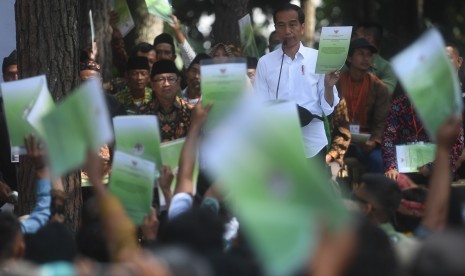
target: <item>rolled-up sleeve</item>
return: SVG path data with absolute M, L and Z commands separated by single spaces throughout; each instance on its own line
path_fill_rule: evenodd
M 338 91 L 336 87 L 336 85 L 334 85 L 333 90 L 333 98 L 334 96 L 333 104 L 331 105 L 326 101 L 325 94 L 325 90 L 324 81 L 325 75 L 321 75 L 319 81 L 318 85 L 321 102 L 320 101 L 321 108 L 323 112 L 325 115 L 329 115 L 333 112 L 335 107 L 338 105 L 340 100 L 338 96 Z
M 35 208 L 27 219 L 21 223 L 21 228 L 23 233 L 34 233 L 36 232 L 49 221 L 50 215 L 50 211 L 51 197 L 50 193 L 51 187 L 50 180 L 46 179 L 39 179 L 37 184 L 36 191 L 36 196 L 37 200 Z

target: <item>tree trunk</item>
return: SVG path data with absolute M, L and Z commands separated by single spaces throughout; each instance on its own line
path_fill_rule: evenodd
M 238 0 L 234 1 L 228 0 L 215 0 L 215 21 L 213 25 L 212 31 L 213 35 L 213 45 L 219 43 L 232 44 L 240 48 L 241 44 L 240 39 L 240 35 L 238 23 L 238 20 L 244 16 L 249 12 L 249 0 Z
M 96 61 L 101 65 L 101 73 L 104 82 L 110 82 L 112 75 L 112 60 L 111 39 L 112 29 L 110 25 L 110 15 L 109 15 L 111 8 L 110 0 L 101 0 L 97 1 L 89 0 L 81 0 L 80 5 L 80 16 L 81 20 L 80 35 L 80 42 L 81 48 L 91 47 L 91 30 L 89 22 L 89 10 L 92 10 L 94 26 L 95 26 L 95 37 L 97 44 L 98 53 Z
M 302 0 L 302 5 L 305 15 L 305 26 L 303 38 L 303 44 L 308 47 L 313 47 L 314 41 L 314 37 L 316 21 L 316 9 L 315 4 L 313 0 Z
M 55 100 L 59 100 L 79 84 L 78 70 L 79 54 L 79 23 L 80 9 L 79 0 L 17 0 L 15 5 L 16 21 L 16 36 L 18 55 L 18 63 L 20 78 L 26 78 L 43 74 L 47 76 L 49 90 Z M 18 184 L 19 200 L 17 211 L 19 215 L 30 213 L 35 205 L 35 188 L 36 178 L 30 161 L 21 156 L 19 167 L 19 180 Z M 82 199 L 80 185 L 80 176 L 78 172 L 73 172 L 63 178 L 63 185 L 68 198 L 65 208 L 66 216 L 65 222 L 74 230 L 78 228 L 80 220 L 80 208 L 82 204 Z
M 141 42 L 145 42 L 153 44 L 154 38 L 158 35 L 163 32 L 163 23 L 162 19 L 153 15 L 148 12 L 147 7 L 144 0 L 128 0 L 127 2 L 131 12 L 136 26 L 134 30 L 130 33 L 125 41 L 126 45 L 126 49 L 130 51 L 133 46 Z M 130 44 L 130 42 L 134 41 L 134 44 Z

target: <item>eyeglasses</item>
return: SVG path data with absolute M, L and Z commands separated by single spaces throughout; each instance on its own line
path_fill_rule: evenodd
M 168 81 L 168 83 L 173 84 L 179 79 L 176 77 L 168 77 L 166 78 L 159 78 L 152 80 L 156 83 L 160 83 L 159 84 L 166 82 L 164 81 Z

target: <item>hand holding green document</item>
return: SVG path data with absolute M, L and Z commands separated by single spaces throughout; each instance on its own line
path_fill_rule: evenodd
M 418 172 L 418 167 L 422 166 L 428 163 L 433 162 L 435 158 L 435 154 L 436 146 L 430 143 L 418 143 L 420 144 L 404 145 L 400 145 L 396 146 L 396 150 L 397 168 L 400 173 L 407 173 Z
M 128 5 L 126 0 L 115 0 L 114 9 L 117 14 L 119 18 L 117 26 L 123 37 L 125 37 L 135 26 L 134 20 L 133 19 Z
M 109 188 L 110 192 L 118 198 L 124 207 L 128 215 L 136 225 L 140 225 L 144 222 L 144 217 L 149 214 L 152 202 L 154 183 L 157 177 L 155 167 L 156 167 L 155 163 L 127 153 L 117 151 L 115 152 Z
M 213 134 L 204 143 L 209 146 L 205 154 L 209 172 L 224 192 L 226 202 L 236 216 L 265 269 L 267 275 L 293 275 L 304 263 L 309 261 L 317 245 L 322 225 L 339 227 L 346 216 L 345 210 L 330 191 L 327 181 L 321 173 L 323 169 L 305 158 L 303 139 L 295 103 L 281 102 L 263 106 L 256 104 L 240 107 L 223 125 L 228 126 Z
M 243 51 L 243 56 L 257 57 L 258 59 L 259 55 L 259 54 L 255 39 L 254 33 L 254 29 L 251 21 L 250 14 L 247 14 L 238 21 L 240 33 L 240 38 L 242 46 Z
M 113 119 L 115 135 L 116 149 L 118 151 L 133 155 L 152 162 L 156 164 L 158 168 L 161 168 L 162 164 L 160 149 L 160 137 L 158 121 L 155 115 L 134 115 L 130 116 L 118 116 Z
M 136 115 L 134 116 L 118 116 L 113 119 L 115 132 L 115 140 L 116 144 L 115 155 L 113 159 L 112 171 L 110 179 L 110 192 L 114 194 L 122 203 L 129 216 L 136 224 L 140 225 L 143 221 L 144 216 L 148 214 L 152 203 L 154 184 L 156 179 L 159 175 L 159 170 L 162 165 L 160 150 L 160 137 L 157 117 L 153 115 Z
M 160 146 L 163 165 L 169 165 L 171 168 L 175 176 L 171 184 L 171 191 L 173 192 L 175 187 L 178 170 L 179 161 L 181 153 L 183 147 L 185 142 L 185 138 L 180 138 L 182 139 L 178 139 L 171 141 L 162 143 Z M 166 201 L 164 197 L 163 192 L 159 191 L 160 201 L 160 206 L 166 206 Z M 193 176 L 194 181 L 196 181 L 199 173 L 198 164 L 197 161 L 194 169 Z M 194 193 L 196 188 L 196 183 L 194 183 Z
M 210 129 L 218 123 L 232 108 L 242 96 L 247 84 L 247 77 L 246 60 L 242 58 L 233 59 L 225 59 L 222 63 L 216 63 L 211 60 L 201 60 L 201 77 L 202 103 L 205 105 L 210 102 L 213 106 L 209 113 L 208 120 L 205 128 Z
M 42 138 L 44 137 L 44 130 L 40 120 L 42 116 L 48 112 L 54 107 L 54 103 L 49 92 L 45 75 L 5 83 L 1 83 L 1 88 L 3 96 L 4 107 L 11 147 L 13 155 L 24 154 L 26 153 L 24 146 L 24 137 L 32 134 Z
M 450 59 L 447 55 L 444 43 L 440 34 L 434 27 L 424 34 L 415 42 L 392 59 L 391 63 L 403 87 L 406 91 L 409 97 L 421 119 L 431 139 L 435 139 L 438 128 L 450 115 L 461 113 L 463 106 L 457 72 L 453 69 Z
M 171 24 L 174 24 L 173 20 L 170 16 L 172 15 L 172 8 L 168 0 L 145 0 L 149 12 L 153 15 L 161 17 L 163 20 Z
M 45 132 L 45 140 L 48 150 L 50 162 L 51 170 L 54 175 L 61 175 L 71 170 L 79 167 L 85 160 L 85 156 L 88 149 L 96 151 L 102 146 L 113 140 L 113 132 L 106 103 L 103 94 L 101 82 L 97 79 L 90 79 L 76 89 L 53 109 L 49 113 L 42 117 L 42 122 Z
M 318 54 L 316 66 L 315 73 L 321 74 L 325 74 L 330 72 L 337 71 L 341 69 L 345 63 L 349 49 L 352 27 L 350 26 L 340 26 L 338 27 L 323 27 L 320 38 Z

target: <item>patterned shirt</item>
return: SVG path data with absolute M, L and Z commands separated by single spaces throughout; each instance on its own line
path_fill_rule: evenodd
M 328 118 L 330 123 L 331 131 L 331 145 L 328 154 L 341 164 L 343 163 L 343 159 L 351 140 L 351 135 L 349 127 L 349 119 L 346 101 L 344 98 L 341 98 L 339 104 L 335 107 L 334 111 Z
M 124 107 L 128 114 L 128 115 L 141 114 L 148 114 L 148 106 L 149 104 L 152 100 L 152 89 L 148 87 L 145 88 L 144 97 L 141 101 L 135 101 L 135 100 L 130 92 L 128 87 L 125 87 L 125 88 L 116 94 L 116 96 L 120 102 Z
M 181 138 L 186 136 L 190 126 L 191 110 L 192 112 L 193 107 L 185 101 L 176 96 L 176 98 L 173 104 L 173 107 L 171 111 L 167 112 L 162 108 L 159 102 L 156 98 L 148 105 L 147 114 L 155 114 L 158 118 L 162 142 L 165 142 Z
M 382 142 L 382 153 L 385 173 L 386 172 L 392 169 L 397 169 L 396 152 L 395 146 L 415 142 L 431 142 L 420 119 L 414 110 L 407 96 L 403 95 L 394 100 L 391 106 Z M 461 154 L 464 142 L 463 139 L 463 128 L 462 128 L 456 142 L 449 153 L 452 171 L 455 172 L 456 168 L 455 165 Z

